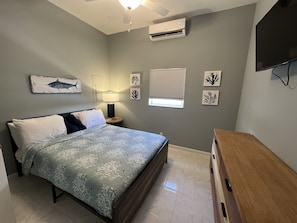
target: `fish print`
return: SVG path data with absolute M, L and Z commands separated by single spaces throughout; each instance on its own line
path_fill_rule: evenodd
M 72 87 L 77 87 L 77 83 L 75 84 L 71 84 L 63 82 L 60 82 L 58 78 L 57 80 L 48 84 L 50 87 L 58 89 L 68 89 Z

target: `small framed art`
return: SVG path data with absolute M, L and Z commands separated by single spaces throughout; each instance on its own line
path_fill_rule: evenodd
M 221 82 L 221 77 L 222 71 L 205 71 L 204 76 L 204 81 L 203 86 L 207 86 L 216 87 L 220 86 Z
M 135 100 L 140 100 L 141 97 L 140 92 L 140 88 L 130 88 L 130 99 Z
M 204 90 L 202 96 L 202 105 L 218 105 L 219 97 L 219 91 L 217 90 Z
M 134 74 L 130 74 L 130 86 L 139 86 L 140 84 L 140 73 L 132 73 Z

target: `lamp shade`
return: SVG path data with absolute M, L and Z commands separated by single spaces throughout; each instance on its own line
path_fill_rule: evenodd
M 144 0 L 119 0 L 120 4 L 126 9 L 129 10 L 133 10 L 137 8 L 143 1 Z
M 104 93 L 103 94 L 103 101 L 108 103 L 112 102 L 116 102 L 119 101 L 119 94 L 114 92 L 110 92 L 112 91 Z

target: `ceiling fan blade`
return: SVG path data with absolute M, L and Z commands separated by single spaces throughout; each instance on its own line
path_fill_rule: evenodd
M 142 4 L 143 6 L 156 12 L 163 16 L 167 16 L 169 12 L 170 11 L 166 8 L 157 3 L 150 0 L 144 0 Z

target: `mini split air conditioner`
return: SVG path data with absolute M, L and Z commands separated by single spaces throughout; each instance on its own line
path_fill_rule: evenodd
M 151 41 L 157 41 L 162 40 L 175 38 L 184 37 L 186 36 L 186 19 L 184 18 L 180 19 L 179 19 L 161 23 L 149 26 L 149 37 Z

